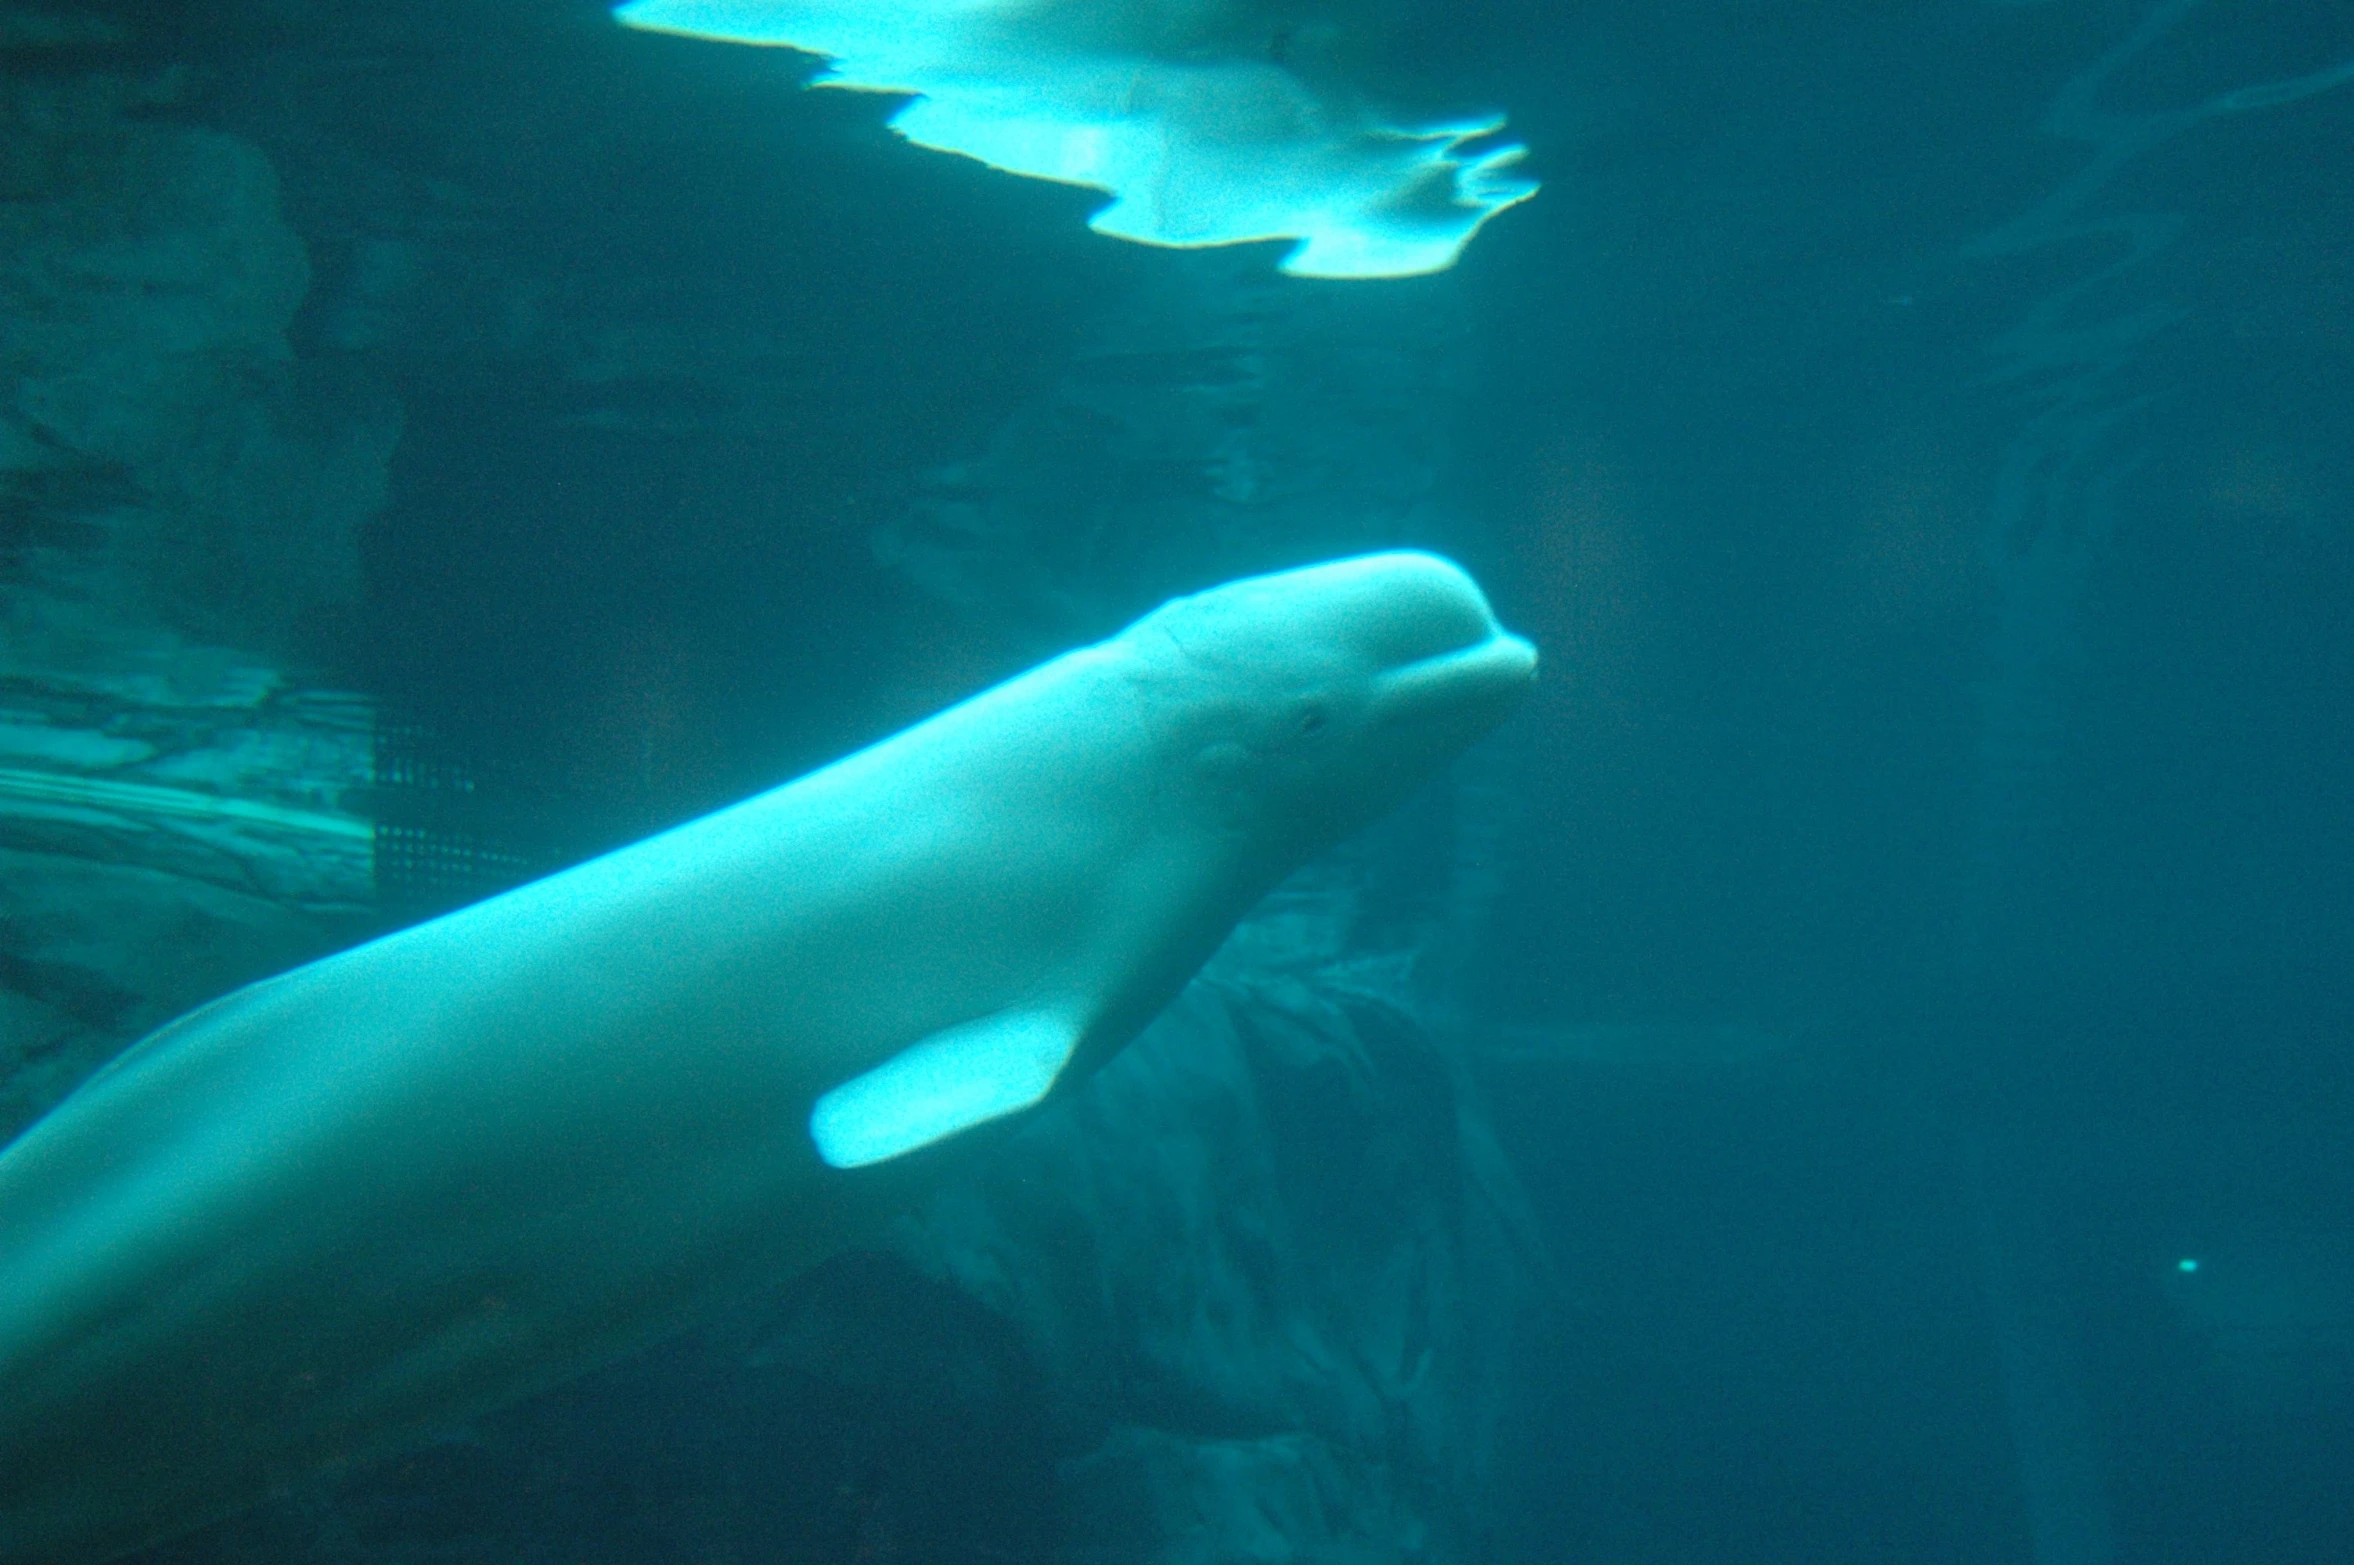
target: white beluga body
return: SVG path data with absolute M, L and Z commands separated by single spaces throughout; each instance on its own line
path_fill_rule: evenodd
M 1460 569 L 1433 556 L 1401 552 L 1253 578 L 1170 603 L 1109 640 L 1067 654 L 803 779 L 574 869 L 251 987 L 189 1015 L 129 1050 L 0 1154 L 0 1565 L 90 1565 L 237 1510 L 325 1465 L 385 1452 L 547 1387 L 678 1328 L 704 1306 L 781 1279 L 879 1231 L 972 1126 L 1024 1110 L 1131 1040 L 1277 879 L 1401 799 L 1518 703 L 1536 664 Z
M 892 128 L 918 146 L 968 156 L 1003 171 L 1106 191 L 1113 199 L 1089 221 L 1102 234 L 1161 246 L 1196 247 L 1285 239 L 1296 241 L 1280 268 L 1295 275 L 1332 278 L 1401 277 L 1447 269 L 1485 221 L 1538 190 L 1513 171 L 1525 149 L 1488 140 L 1505 124 L 1500 114 L 1411 124 L 1392 122 L 1349 83 L 1346 54 L 1314 43 L 1335 33 L 1334 9 L 1210 0 L 627 0 L 614 14 L 629 27 L 727 42 L 787 47 L 827 57 L 818 86 L 916 95 L 891 119 Z

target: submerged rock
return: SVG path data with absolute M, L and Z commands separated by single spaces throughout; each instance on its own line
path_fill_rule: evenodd
M 1437 1039 L 1394 999 L 1306 978 L 1229 971 L 1197 984 L 1092 1089 L 1004 1150 L 983 1177 L 933 1203 L 909 1242 L 912 1255 L 1018 1326 L 1043 1370 L 1065 1440 L 1078 1451 L 1064 1465 L 1074 1555 L 1092 1560 L 1169 1562 L 1460 1559 L 1478 1554 L 1494 1418 L 1531 1277 L 1512 1241 L 1511 1192 L 1495 1190 L 1479 1152 L 1485 1121 Z

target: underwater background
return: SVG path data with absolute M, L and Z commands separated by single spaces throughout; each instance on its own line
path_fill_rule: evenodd
M 1221 7 L 1236 30 L 1343 39 L 1316 62 L 1422 114 L 1506 113 L 1542 186 L 1430 276 L 1336 280 L 1282 275 L 1283 244 L 1161 249 L 1089 232 L 1101 196 L 907 144 L 881 95 L 803 92 L 811 57 L 624 29 L 593 0 L 0 0 L 0 1136 L 13 1134 L 124 1045 L 196 1002 L 767 788 L 1198 586 L 1351 551 L 1410 544 L 1461 558 L 1546 661 L 1529 707 L 1408 809 L 1286 883 L 1144 1038 L 865 1252 L 598 1376 L 143 1556 L 159 1562 L 1969 1562 L 2343 1565 L 2354 1548 L 2354 9 L 2321 0 L 1408 0 Z

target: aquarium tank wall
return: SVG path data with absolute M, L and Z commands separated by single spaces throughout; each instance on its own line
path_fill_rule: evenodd
M 0 1565 L 129 1559 L 160 1565 L 995 1565 L 2343 1565 L 2354 1541 L 2354 10 L 2316 0 L 1708 0 L 1544 6 L 1505 0 L 0 0 L 0 1280 Z M 619 1279 L 631 1241 L 708 1215 L 645 1171 L 517 1151 L 586 1104 L 690 1171 L 722 1154 L 651 1119 L 677 1098 L 719 1124 L 801 1049 L 792 1112 L 746 1135 L 784 1171 L 730 1238 Z M 424 1189 L 394 1216 L 156 1249 L 218 1206 L 177 1176 L 103 1186 L 277 1090 L 296 1100 L 214 1160 L 253 1190 Z M 423 1396 L 395 1438 L 275 1433 L 387 1385 L 318 1357 L 360 1320 L 403 1375 L 510 1330 L 500 1394 Z M 1420 676 L 1503 657 L 1516 684 L 1439 741 L 1317 792 L 1301 780 Z M 468 1080 L 641 1002 L 661 1022 L 562 1057 L 579 1090 L 369 1115 L 361 1077 Z M 695 1301 L 561 1355 L 515 1323 L 534 1275 Z M 1091 645 L 1174 657 L 1017 722 L 1006 681 Z M 839 1158 L 805 1099 L 857 1079 L 938 1121 Z M 702 882 L 753 853 L 666 834 L 751 798 L 789 801 L 758 881 Z M 1394 596 L 1203 597 L 1221 585 L 1369 554 Z M 464 1129 L 513 1226 L 460 1257 L 481 1188 L 415 1151 Z M 692 865 L 658 916 L 582 892 L 670 850 Z M 1124 772 L 1032 815 L 1004 801 L 1119 741 Z M 846 758 L 852 827 L 803 828 L 790 784 Z M 1122 893 L 1056 925 L 1032 890 L 1069 865 Z M 177 1085 L 175 1060 L 294 1059 L 237 1088 Z M 1170 838 L 1246 861 L 1213 897 Z M 132 1432 L 172 1386 L 198 1411 L 177 1436 Z M 301 1285 L 225 1293 L 270 1244 Z M 822 983 L 862 999 L 832 1032 L 799 1019 Z M 738 993 L 781 940 L 807 980 Z M 74 1315 L 135 1257 L 164 1279 Z M 137 1129 L 56 1138 L 144 1091 Z M 214 1425 L 231 1367 L 275 1391 Z M 1121 983 L 1068 980 L 1064 954 L 1104 950 Z M 155 1497 L 218 1458 L 237 1483 Z

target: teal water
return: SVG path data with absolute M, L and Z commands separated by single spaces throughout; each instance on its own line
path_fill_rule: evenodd
M 2354 1556 L 2354 11 L 2322 0 L 1629 0 L 1235 6 L 1208 45 L 1432 120 L 1503 114 L 1540 193 L 1494 214 L 1447 271 L 1390 280 L 1283 276 L 1286 243 L 1181 251 L 1089 232 L 1098 196 L 896 139 L 891 97 L 807 92 L 808 56 L 626 31 L 589 0 L 224 0 L 0 8 L 12 157 L 2 150 L 0 583 L 9 593 L 0 914 L 10 1128 L 133 1035 L 214 992 L 615 846 L 794 776 L 1185 591 L 1243 573 L 1395 544 L 1455 554 L 1545 659 L 1535 698 L 1440 789 L 1283 892 L 1119 1073 L 885 1244 L 700 1335 L 155 1554 L 157 1560 L 1481 1561 L 1615 1565 L 2335 1565 Z M 366 703 L 370 763 L 239 674 L 248 664 Z M 374 832 L 373 893 L 351 890 L 350 839 Z M 57 277 L 131 279 L 81 308 Z M 166 728 L 219 741 L 174 772 Z M 100 895 L 90 865 L 166 877 Z

